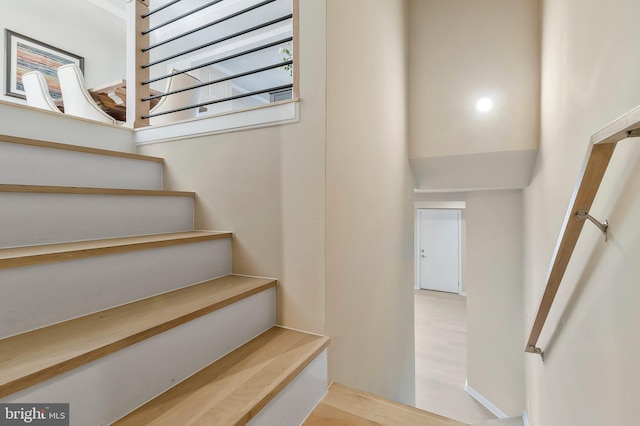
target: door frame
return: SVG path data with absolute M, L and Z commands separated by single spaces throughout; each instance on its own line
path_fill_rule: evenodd
M 463 271 L 464 254 L 463 237 L 464 230 L 463 223 L 463 212 L 465 205 L 465 201 L 423 201 L 414 203 L 414 239 L 415 243 L 414 254 L 414 289 L 419 290 L 420 288 L 421 265 L 420 258 L 420 253 L 419 210 L 436 209 L 459 210 L 459 218 L 458 223 L 459 227 L 458 238 L 458 247 L 459 251 L 458 260 L 459 275 L 458 294 L 466 297 L 466 293 L 463 281 L 464 280 Z

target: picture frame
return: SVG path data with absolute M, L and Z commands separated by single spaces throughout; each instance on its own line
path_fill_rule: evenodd
M 23 99 L 27 99 L 22 85 L 21 76 L 25 73 L 33 70 L 37 70 L 42 72 L 48 84 L 50 93 L 53 99 L 58 99 L 62 98 L 59 82 L 57 76 L 57 68 L 65 64 L 76 63 L 84 74 L 84 58 L 69 52 L 12 31 L 5 28 L 5 58 L 6 68 L 5 95 Z

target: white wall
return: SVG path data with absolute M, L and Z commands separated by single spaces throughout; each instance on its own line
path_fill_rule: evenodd
M 460 193 L 424 193 L 414 194 L 414 202 L 465 202 L 465 207 L 462 211 L 462 285 L 467 297 L 467 376 L 469 386 L 504 413 L 513 416 L 520 416 L 524 409 L 524 344 L 522 294 L 522 249 L 523 245 L 522 206 L 522 190 L 497 190 Z
M 467 373 L 468 385 L 509 416 L 521 416 L 524 410 L 524 363 L 522 259 L 523 236 L 522 219 L 522 190 L 467 192 L 464 214 L 466 233 L 465 279 L 467 296 L 468 339 L 467 344 Z
M 409 0 L 409 130 L 409 154 L 418 189 L 451 190 L 498 188 L 523 188 L 529 184 L 538 145 L 539 99 L 539 25 L 538 0 Z M 491 97 L 494 105 L 491 111 L 479 114 L 474 104 L 482 97 Z
M 5 28 L 85 58 L 85 76 L 89 87 L 126 77 L 125 65 L 125 22 L 85 0 L 60 0 L 56 1 L 44 0 L 0 0 L 0 30 L 0 44 L 5 47 L 4 32 Z M 6 69 L 4 51 L 0 58 L 0 70 L 3 86 L 6 79 Z M 0 99 L 11 102 L 26 103 L 18 98 L 5 96 L 5 88 L 3 87 Z
M 332 338 L 329 354 L 330 379 L 405 402 L 414 402 L 413 293 L 412 270 L 413 261 L 410 192 L 412 185 L 407 156 L 405 93 L 405 1 L 350 2 L 332 1 L 300 2 L 300 43 L 301 95 L 299 123 L 142 146 L 139 152 L 166 158 L 165 181 L 169 189 L 196 190 L 196 227 L 233 231 L 233 272 L 278 277 L 277 322 L 286 326 L 326 334 Z M 373 89 L 383 82 L 393 88 L 393 95 L 382 99 Z
M 638 284 L 640 273 L 640 225 L 637 220 L 640 207 L 640 145 L 638 139 L 620 142 L 594 203 L 591 214 L 601 220 L 610 219 L 610 242 L 604 243 L 598 230 L 591 224 L 586 224 L 570 262 L 539 343 L 545 354 L 544 360 L 535 355 L 526 355 L 528 411 L 530 424 L 534 426 L 598 425 L 630 425 L 638 423 L 637 400 L 640 379 L 638 327 L 640 323 L 640 288 Z M 529 331 L 545 285 L 549 265 L 570 198 L 592 133 L 621 114 L 640 104 L 640 26 L 625 23 L 628 18 L 640 15 L 640 2 L 633 0 L 590 1 L 576 0 L 545 0 L 543 4 L 542 109 L 541 152 L 531 186 L 525 192 L 525 287 L 526 331 Z
M 409 114 L 410 158 L 420 158 L 537 148 L 539 54 L 537 0 L 409 0 L 409 27 L 410 71 Z M 489 114 L 479 114 L 475 109 L 475 101 L 485 96 L 493 98 L 494 108 Z
M 415 402 L 415 380 L 413 332 L 413 256 L 411 191 L 413 183 L 408 164 L 406 125 L 406 3 L 401 0 L 328 0 L 327 5 L 327 118 L 326 219 L 326 330 L 332 341 L 329 351 L 331 380 L 406 403 Z
M 142 153 L 166 158 L 165 183 L 169 189 L 193 190 L 197 192 L 196 207 L 196 227 L 200 229 L 233 230 L 233 272 L 238 273 L 274 277 L 280 280 L 277 295 L 277 321 L 280 325 L 325 334 L 325 291 L 324 287 L 325 265 L 324 241 L 325 237 L 325 107 L 326 73 L 325 40 L 326 22 L 324 1 L 300 3 L 300 55 L 301 85 L 300 122 L 295 124 L 235 132 L 143 146 L 138 149 Z

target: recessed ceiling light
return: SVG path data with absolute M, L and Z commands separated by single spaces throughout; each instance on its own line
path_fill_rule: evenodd
M 485 112 L 489 111 L 492 107 L 492 100 L 489 98 L 482 98 L 477 101 L 476 105 L 476 109 L 481 112 Z

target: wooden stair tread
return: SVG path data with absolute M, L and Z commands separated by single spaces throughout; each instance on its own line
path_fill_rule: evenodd
M 26 185 L 10 184 L 0 184 L 0 192 L 11 193 L 36 193 L 59 194 L 92 195 L 148 196 L 188 197 L 195 198 L 195 192 L 136 189 L 102 188 L 96 188 L 65 186 Z
M 410 406 L 402 404 L 365 392 L 334 383 L 330 386 L 329 391 L 303 424 L 307 426 L 343 425 L 391 425 L 456 426 L 465 425 L 463 423 Z
M 64 150 L 85 153 L 124 158 L 146 161 L 164 163 L 164 159 L 160 158 L 137 154 L 118 151 L 114 151 L 102 149 L 52 142 L 6 135 L 0 135 L 0 142 L 4 142 L 25 145 L 54 149 Z
M 253 417 L 282 389 L 319 354 L 329 345 L 329 338 L 300 332 L 276 326 L 215 362 L 118 421 L 113 425 L 175 425 L 182 424 L 227 425 L 244 424 Z
M 242 276 L 231 275 L 159 295 L 71 320 L 0 340 L 0 397 L 8 395 L 158 334 L 162 332 L 231 304 L 276 285 L 276 280 Z
M 0 249 L 0 269 L 64 261 L 88 257 L 119 253 L 206 241 L 218 239 L 231 238 L 232 234 L 227 232 L 190 231 L 183 232 L 116 238 L 42 245 Z

